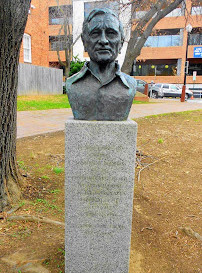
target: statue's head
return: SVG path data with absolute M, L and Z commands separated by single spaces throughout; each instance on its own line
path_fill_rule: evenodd
M 112 11 L 108 9 L 96 9 L 92 10 L 88 16 L 84 21 L 82 35 L 81 35 L 85 50 L 88 52 L 90 59 L 98 63 L 106 63 L 114 61 L 117 57 L 123 45 L 124 40 L 124 36 L 123 27 L 116 14 Z

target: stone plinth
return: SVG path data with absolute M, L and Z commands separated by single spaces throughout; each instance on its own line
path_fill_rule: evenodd
M 65 185 L 66 209 L 66 228 L 65 232 L 66 258 L 66 273 L 128 273 L 130 246 L 132 216 L 136 144 L 137 125 L 133 120 L 123 121 L 85 121 L 69 119 L 66 123 L 66 161 L 65 165 L 66 177 Z

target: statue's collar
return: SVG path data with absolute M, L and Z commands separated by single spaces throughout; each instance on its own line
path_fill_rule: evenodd
M 128 87 L 129 88 L 130 88 L 125 78 L 123 73 L 121 72 L 120 67 L 118 63 L 119 62 L 115 62 L 116 71 L 115 74 L 116 76 L 120 77 L 120 78 L 124 85 Z M 97 78 L 92 72 L 89 67 L 89 62 L 87 62 L 89 61 L 85 62 L 83 67 L 80 71 L 79 73 L 79 77 L 77 78 L 82 78 L 87 72 L 88 71 Z M 112 80 L 114 79 L 113 77 Z

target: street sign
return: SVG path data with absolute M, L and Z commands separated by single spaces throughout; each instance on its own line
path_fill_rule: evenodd
M 196 58 L 202 58 L 202 47 L 194 47 L 194 52 L 193 57 Z
M 193 71 L 193 81 L 197 81 L 196 80 L 197 71 Z

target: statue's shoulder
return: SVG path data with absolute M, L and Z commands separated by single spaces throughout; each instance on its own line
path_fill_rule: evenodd
M 81 70 L 75 74 L 70 77 L 66 79 L 66 85 L 67 93 L 70 89 L 72 84 L 74 83 L 83 77 L 86 71 L 83 69 Z
M 71 85 L 72 84 L 82 77 L 83 77 L 83 75 L 82 71 L 80 71 L 70 77 L 66 79 L 66 85 Z
M 137 87 L 137 82 L 135 78 L 131 76 L 129 76 L 129 75 L 122 72 L 121 72 L 123 77 L 124 77 L 130 87 L 135 88 Z

